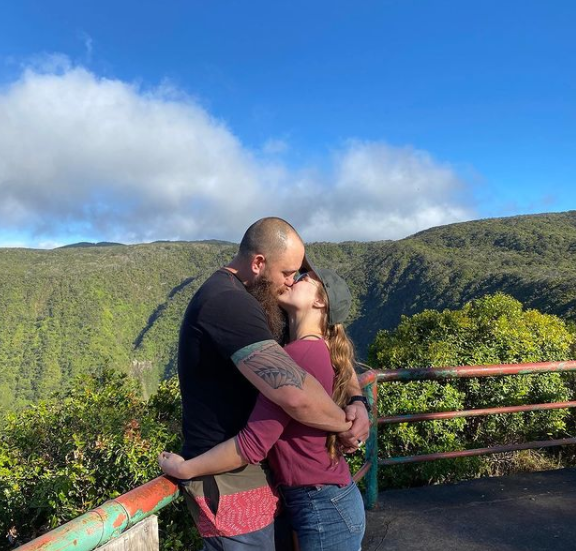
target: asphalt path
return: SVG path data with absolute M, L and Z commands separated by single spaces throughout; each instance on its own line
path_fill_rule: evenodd
M 406 490 L 393 490 L 381 493 L 379 497 L 379 510 L 367 513 L 367 529 L 363 544 L 363 551 L 482 551 L 487 550 L 510 551 L 576 551 L 576 468 L 539 472 L 505 477 L 483 478 L 451 485 L 431 486 Z

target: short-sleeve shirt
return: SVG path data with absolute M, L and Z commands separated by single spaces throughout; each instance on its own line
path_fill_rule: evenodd
M 198 290 L 187 307 L 180 332 L 178 355 L 178 370 L 183 408 L 183 429 L 184 443 L 182 453 L 186 459 L 195 457 L 237 434 L 245 426 L 259 393 L 238 370 L 230 358 L 238 350 L 255 343 L 273 339 L 263 308 L 236 276 L 227 270 L 219 269 Z

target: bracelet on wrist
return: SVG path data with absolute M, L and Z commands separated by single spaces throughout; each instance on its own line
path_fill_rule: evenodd
M 355 402 L 362 402 L 364 405 L 368 413 L 370 413 L 370 406 L 366 397 L 362 395 L 356 395 L 351 397 L 348 403 L 348 405 L 350 405 Z

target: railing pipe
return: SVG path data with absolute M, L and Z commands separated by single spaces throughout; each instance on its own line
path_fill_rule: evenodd
M 442 380 L 456 378 L 486 377 L 519 374 L 523 375 L 550 372 L 571 372 L 576 371 L 576 360 L 517 364 L 494 364 L 471 366 L 439 367 L 385 370 L 378 372 L 378 380 L 384 382 L 398 381 L 435 380 Z
M 567 402 L 561 402 L 538 404 L 488 408 L 481 408 L 468 410 L 409 414 L 382 417 L 378 419 L 378 424 L 394 424 L 458 418 L 465 417 L 486 416 L 494 414 L 507 414 L 521 412 L 549 410 L 569 408 L 576 407 L 576 401 L 569 401 Z
M 443 452 L 410 456 L 397 457 L 380 460 L 378 463 L 382 466 L 388 466 L 402 464 L 426 462 L 441 459 L 450 459 L 490 454 L 529 449 L 533 449 L 576 444 L 576 438 L 562 439 L 530 442 L 526 443 L 505 445 L 448 452 Z
M 367 472 L 366 477 L 365 505 L 367 509 L 371 510 L 376 507 L 378 495 L 378 483 L 377 479 L 378 475 L 378 391 L 376 373 L 372 372 L 372 380 L 366 387 L 365 392 L 370 406 L 371 414 L 370 432 L 366 447 L 365 459 L 370 466 Z
M 370 385 L 375 376 L 377 382 L 439 380 L 459 378 L 488 377 L 515 375 L 525 375 L 555 372 L 576 372 L 576 360 L 565 361 L 516 364 L 490 364 L 486 365 L 387 370 L 367 372 L 360 377 L 361 384 L 366 387 L 366 392 L 372 404 L 373 418 L 366 453 L 367 462 L 357 474 L 360 479 L 367 471 L 366 488 L 366 508 L 371 509 L 376 506 L 378 489 L 377 474 L 377 466 L 422 462 L 441 459 L 480 455 L 524 449 L 555 446 L 576 443 L 576 439 L 569 439 L 524 443 L 450 452 L 384 459 L 379 461 L 377 457 L 377 428 L 379 424 L 387 424 L 479 416 L 527 411 L 548 410 L 576 407 L 576 402 L 565 402 L 492 408 L 484 408 L 472 410 L 410 414 L 384 417 L 377 419 L 377 385 Z
M 165 476 L 161 476 L 115 499 L 108 501 L 101 506 L 19 547 L 19 551 L 90 551 L 116 537 L 133 525 L 156 512 L 176 499 L 180 493 L 177 484 Z
M 354 482 L 358 482 L 364 478 L 364 477 L 369 471 L 372 466 L 372 464 L 369 460 L 368 462 L 364 463 L 353 476 L 352 479 L 353 477 Z

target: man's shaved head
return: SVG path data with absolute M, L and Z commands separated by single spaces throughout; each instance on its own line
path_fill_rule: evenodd
M 239 247 L 238 256 L 249 259 L 252 255 L 261 254 L 271 259 L 275 259 L 284 253 L 291 242 L 303 243 L 301 238 L 293 227 L 283 219 L 275 217 L 267 217 L 257 221 L 248 228 L 243 237 Z

